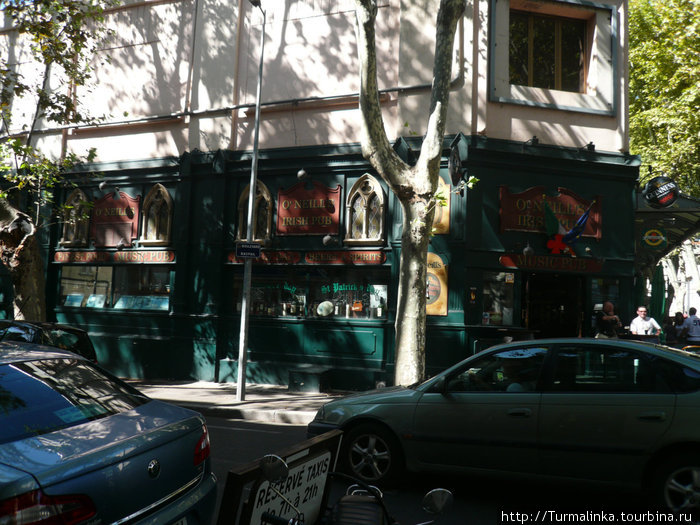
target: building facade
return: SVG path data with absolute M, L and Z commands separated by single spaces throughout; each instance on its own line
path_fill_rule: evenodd
M 63 201 L 92 203 L 90 218 L 55 227 L 46 241 L 49 302 L 56 319 L 86 326 L 95 340 L 100 361 L 121 376 L 235 381 L 245 248 L 255 112 L 259 59 L 263 62 L 259 155 L 253 231 L 262 251 L 253 264 L 247 373 L 250 381 L 286 384 L 308 369 L 319 370 L 329 388 L 361 389 L 391 382 L 401 222 L 397 201 L 360 153 L 354 2 L 285 1 L 255 9 L 247 0 L 232 4 L 200 0 L 128 2 L 107 15 L 118 36 L 103 49 L 112 60 L 97 67 L 100 82 L 92 93 L 80 94 L 95 114 L 115 115 L 99 126 L 43 131 L 39 138 L 49 150 L 97 148 L 99 162 L 73 174 L 78 187 L 60 196 Z M 459 25 L 455 48 L 449 122 L 441 169 L 444 203 L 437 211 L 429 257 L 427 367 L 430 374 L 502 339 L 592 334 L 595 305 L 612 299 L 631 320 L 634 277 L 634 224 L 639 160 L 627 152 L 626 2 L 474 0 Z M 438 2 L 379 2 L 377 33 L 380 93 L 387 132 L 400 156 L 410 164 L 419 152 L 430 94 L 434 19 Z M 472 175 L 480 180 L 471 190 L 460 187 L 459 181 Z M 578 221 L 584 225 L 575 241 L 563 242 Z

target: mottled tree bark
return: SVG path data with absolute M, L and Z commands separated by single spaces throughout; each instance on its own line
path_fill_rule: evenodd
M 10 274 L 14 292 L 14 319 L 41 321 L 46 321 L 45 280 L 44 268 L 36 234 L 36 229 L 30 217 L 15 208 L 6 199 L 0 199 L 0 258 Z
M 397 197 L 403 213 L 403 223 L 396 319 L 396 361 L 395 384 L 407 385 L 422 380 L 425 374 L 427 255 L 432 225 L 449 98 L 449 84 L 451 75 L 452 53 L 456 26 L 465 9 L 465 0 L 441 0 L 437 16 L 436 45 L 430 113 L 426 132 L 417 164 L 410 167 L 395 153 L 386 134 L 380 106 L 376 72 L 375 23 L 377 12 L 376 0 L 356 0 L 356 28 L 360 69 L 360 107 L 362 118 L 362 134 L 361 141 L 363 154 Z

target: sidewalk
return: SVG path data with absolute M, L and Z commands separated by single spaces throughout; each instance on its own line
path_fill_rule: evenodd
M 150 397 L 195 410 L 209 416 L 288 424 L 306 425 L 313 419 L 318 409 L 325 403 L 345 393 L 319 393 L 290 391 L 287 386 L 276 385 L 246 384 L 245 401 L 237 401 L 236 396 L 237 384 L 199 381 L 193 382 L 176 382 L 137 380 L 130 380 L 127 382 Z

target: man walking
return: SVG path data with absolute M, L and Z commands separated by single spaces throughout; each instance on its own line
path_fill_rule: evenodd
M 696 314 L 698 310 L 694 307 L 689 308 L 689 316 L 684 321 L 682 326 L 681 335 L 687 337 L 687 342 L 690 344 L 700 344 L 700 318 Z

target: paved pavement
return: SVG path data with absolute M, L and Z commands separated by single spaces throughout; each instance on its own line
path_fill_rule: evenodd
M 193 382 L 157 382 L 142 380 L 130 380 L 129 383 L 150 397 L 194 409 L 206 415 L 258 421 L 291 424 L 308 424 L 313 418 L 317 410 L 325 403 L 344 394 L 339 392 L 329 393 L 299 392 L 289 390 L 287 386 L 256 384 L 246 384 L 245 400 L 237 401 L 236 396 L 237 384 L 199 381 Z

